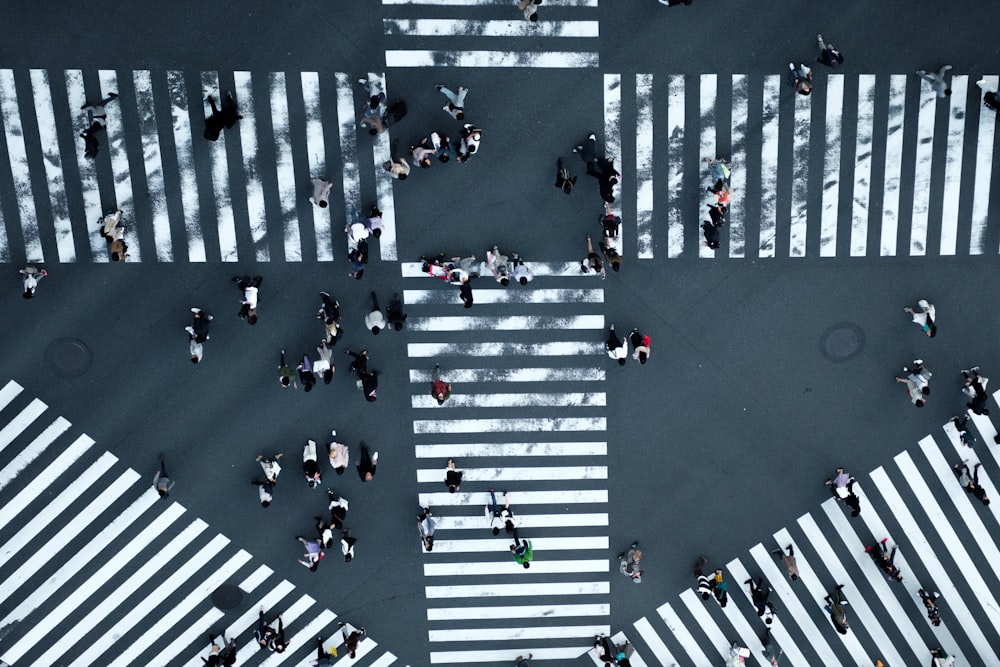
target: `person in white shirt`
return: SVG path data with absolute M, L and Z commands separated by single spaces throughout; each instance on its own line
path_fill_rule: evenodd
M 496 245 L 491 249 L 486 252 L 487 263 L 487 267 L 494 276 L 497 282 L 504 286 L 508 286 L 510 279 L 510 270 L 507 256 L 502 254 Z
M 608 338 L 606 342 L 608 356 L 612 359 L 616 360 L 620 366 L 625 366 L 628 355 L 628 343 L 626 339 L 619 339 L 615 331 L 614 324 L 610 324 Z
M 372 290 L 371 294 L 372 304 L 372 309 L 365 317 L 365 326 L 376 336 L 380 331 L 386 327 L 386 319 L 379 306 L 376 293 Z
M 323 340 L 317 350 L 318 358 L 313 364 L 313 372 L 318 376 L 322 377 L 326 385 L 331 383 L 335 368 L 332 356 L 332 352 L 327 346 L 326 340 Z
M 284 454 L 278 453 L 271 459 L 265 459 L 262 455 L 258 455 L 255 460 L 260 463 L 265 475 L 265 477 L 270 484 L 276 484 L 279 475 L 281 471 L 281 467 L 278 462 L 283 455 Z
M 524 286 L 533 279 L 533 275 L 528 267 L 519 256 L 517 253 L 513 253 L 513 269 L 512 273 L 514 281 Z
M 18 271 L 23 275 L 23 298 L 28 299 L 33 297 L 39 280 L 47 275 L 47 271 L 43 269 L 39 269 L 33 265 L 28 265 Z
M 422 513 L 418 514 L 417 518 L 418 524 L 418 531 L 421 537 L 423 547 L 425 551 L 429 552 L 433 550 L 434 538 L 434 534 L 436 525 L 429 508 L 423 508 Z
M 248 274 L 241 277 L 235 275 L 232 280 L 237 283 L 237 288 L 240 289 L 243 295 L 240 301 L 241 305 L 241 310 L 238 316 L 242 319 L 246 319 L 248 324 L 255 325 L 257 321 L 257 308 L 259 297 L 259 287 L 263 281 L 261 276 L 250 277 Z
M 314 205 L 320 208 L 327 208 L 329 197 L 332 187 L 332 183 L 322 178 L 317 178 L 312 181 L 314 188 L 314 192 L 310 200 Z
M 370 232 L 367 226 L 362 222 L 356 222 L 350 225 L 345 226 L 344 230 L 347 234 L 347 238 L 348 252 L 357 250 L 359 242 L 369 237 Z
M 912 315 L 912 321 L 919 325 L 928 337 L 934 337 L 936 334 L 936 311 L 934 305 L 929 303 L 926 299 L 919 299 L 918 306 L 922 309 L 919 313 L 910 307 L 905 307 L 904 311 Z

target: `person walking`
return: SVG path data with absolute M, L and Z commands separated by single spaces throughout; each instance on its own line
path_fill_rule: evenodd
M 460 290 L 460 298 L 463 303 L 465 308 L 471 308 L 474 301 L 470 278 L 467 276 L 462 279 Z
M 959 436 L 960 441 L 965 445 L 969 447 L 973 447 L 976 441 L 975 435 L 970 432 L 968 428 L 969 417 L 966 413 L 962 415 L 953 417 L 951 421 L 955 428 Z
M 594 175 L 599 173 L 597 166 L 596 143 L 596 137 L 595 133 L 590 133 L 584 141 L 573 149 L 573 152 L 578 153 L 585 165 L 587 175 Z
M 792 581 L 796 581 L 799 575 L 795 558 L 793 545 L 789 544 L 786 548 L 787 553 L 780 548 L 772 551 L 772 554 L 781 561 Z
M 106 131 L 107 119 L 106 105 L 119 97 L 115 92 L 109 92 L 107 97 L 103 98 L 98 104 L 94 105 L 87 102 L 80 109 L 87 114 L 87 127 L 78 135 L 85 140 L 85 158 L 95 159 L 100 145 L 95 135 L 102 130 Z
M 435 365 L 431 386 L 431 394 L 437 401 L 438 405 L 443 405 L 450 396 L 452 388 L 451 384 L 442 380 L 442 373 L 439 365 Z
M 367 402 L 373 402 L 377 401 L 378 377 L 382 372 L 376 370 L 372 371 L 365 370 L 358 373 L 359 378 L 358 383 Z
M 170 491 L 176 483 L 170 479 L 165 468 L 165 455 L 161 453 L 159 459 L 159 468 L 155 474 L 153 480 L 153 486 L 157 491 L 160 497 L 164 498 L 168 497 Z
M 590 234 L 586 235 L 587 247 L 587 257 L 582 261 L 581 268 L 582 272 L 588 274 L 592 273 L 600 275 L 603 281 L 606 277 L 606 271 L 598 255 L 594 251 Z
M 354 557 L 354 545 L 357 543 L 358 539 L 350 536 L 350 531 L 346 528 L 342 530 L 341 547 L 345 562 L 351 562 Z
M 955 667 L 956 663 L 954 657 L 950 655 L 941 647 L 937 647 L 930 650 L 932 658 L 931 667 Z
M 518 7 L 522 12 L 526 20 L 533 22 L 538 22 L 537 5 L 541 4 L 542 0 L 519 0 Z
M 526 569 L 530 568 L 530 565 L 533 558 L 533 547 L 530 540 L 520 540 L 515 537 L 515 542 L 509 546 L 514 561 L 521 565 Z
M 265 621 L 265 613 L 263 605 L 259 608 L 258 622 L 254 632 L 254 637 L 257 642 L 260 649 L 265 649 L 270 641 L 274 634 L 273 628 Z
M 456 93 L 451 90 L 442 84 L 436 84 L 435 89 L 446 97 L 448 102 L 442 109 L 456 120 L 460 121 L 464 119 L 464 100 L 469 91 L 464 86 L 459 86 Z
M 384 230 L 385 226 L 382 217 L 382 213 L 377 206 L 373 204 L 370 208 L 367 217 L 363 218 L 363 223 L 367 228 L 372 236 L 376 238 L 380 238 Z
M 328 443 L 329 460 L 330 464 L 338 475 L 342 475 L 349 462 L 349 447 L 334 440 Z M 331 431 L 331 435 L 336 438 L 337 432 L 335 429 Z
M 794 64 L 790 61 L 789 66 L 790 73 L 789 82 L 795 88 L 797 93 L 807 96 L 811 93 L 812 85 L 812 70 L 801 63 L 797 69 Z
M 288 643 L 284 634 L 283 619 L 280 613 L 277 617 L 278 623 L 277 629 L 273 633 L 268 643 L 268 649 L 276 653 L 282 653 L 286 650 Z
M 728 191 L 731 181 L 731 170 L 727 162 L 720 158 L 715 158 L 707 157 L 702 160 L 708 165 L 709 173 L 710 185 L 706 190 L 711 193 L 717 194 L 723 191 Z
M 490 488 L 490 494 L 491 503 L 485 507 L 485 512 L 491 531 L 494 536 L 498 535 L 500 531 L 500 527 L 503 526 L 507 534 L 513 535 L 516 541 L 517 537 L 516 526 L 514 522 L 514 516 L 510 508 L 510 501 L 508 492 L 506 490 L 502 491 L 505 503 L 502 509 L 497 503 L 494 489 Z
M 325 384 L 330 384 L 335 371 L 334 360 L 333 362 L 332 352 L 329 348 L 326 340 L 322 340 L 320 344 L 317 348 L 318 359 L 313 365 L 313 372 L 318 376 L 323 378 Z
M 223 129 L 231 129 L 242 117 L 238 112 L 238 106 L 232 92 L 227 92 L 222 101 L 221 111 L 217 106 L 214 97 L 209 95 L 206 99 L 211 109 L 211 114 L 205 120 L 206 128 L 203 137 L 211 141 L 217 141 Z
M 231 280 L 237 283 L 237 288 L 242 292 L 241 305 L 241 309 L 239 313 L 239 317 L 246 320 L 249 325 L 255 325 L 257 322 L 257 309 L 259 297 L 259 288 L 262 282 L 262 276 L 250 277 L 248 274 L 241 277 L 235 275 Z
M 842 53 L 831 44 L 826 43 L 822 35 L 817 33 L 817 42 L 821 53 L 817 58 L 817 62 L 835 69 L 844 62 L 844 57 Z
M 938 98 L 943 98 L 951 95 L 952 91 L 947 85 L 944 79 L 945 73 L 952 69 L 952 65 L 945 65 L 936 73 L 932 73 L 928 74 L 925 70 L 917 70 L 916 74 L 931 85 Z
M 512 253 L 513 263 L 513 267 L 512 276 L 515 282 L 519 283 L 520 285 L 525 286 L 534 278 L 529 268 L 519 256 L 518 253 Z
M 270 484 L 275 485 L 282 469 L 278 461 L 283 457 L 283 453 L 276 453 L 271 459 L 267 459 L 262 455 L 258 455 L 255 460 L 260 463 L 266 479 Z
M 378 452 L 371 453 L 365 442 L 361 441 L 360 445 L 361 449 L 360 461 L 356 465 L 361 482 L 367 482 L 372 480 L 377 468 Z
M 320 292 L 322 303 L 320 308 L 317 313 L 317 318 L 323 321 L 327 345 L 334 346 L 336 342 L 343 332 L 339 325 L 341 317 L 339 303 L 326 292 Z
M 297 367 L 298 377 L 303 386 L 305 392 L 310 392 L 317 381 L 314 374 L 311 362 L 307 355 L 303 355 L 303 358 Z
M 407 316 L 403 309 L 403 303 L 398 293 L 394 293 L 389 305 L 386 310 L 386 314 L 388 323 L 394 330 L 398 331 L 402 330 Z
M 752 579 L 747 579 L 744 583 L 748 585 L 751 599 L 759 617 L 763 617 L 765 612 L 769 605 L 768 597 L 772 589 L 764 583 L 763 578 L 759 578 L 755 581 Z
M 349 251 L 348 258 L 351 262 L 351 270 L 348 275 L 360 281 L 363 277 L 364 271 L 369 259 L 369 245 L 366 239 L 362 239 L 358 243 L 357 247 Z
M 633 349 L 633 358 L 644 365 L 648 359 L 650 352 L 651 337 L 641 334 L 637 328 L 634 327 L 629 337 L 629 341 Z
M 303 469 L 307 485 L 311 488 L 316 488 L 322 484 L 321 471 L 318 462 L 316 442 L 310 438 L 305 444 L 303 450 Z
M 707 247 L 713 250 L 718 250 L 721 246 L 721 235 L 719 229 L 719 227 L 709 220 L 705 220 L 702 224 L 703 235 Z
M 772 640 L 770 633 L 770 627 L 765 627 L 763 636 L 761 637 L 762 651 L 765 660 L 773 667 L 778 666 L 780 658 L 784 651 L 777 647 Z
M 850 626 L 846 613 L 846 607 L 849 603 L 843 596 L 842 591 L 844 584 L 838 584 L 832 593 L 825 596 L 824 600 L 827 604 L 825 608 L 830 615 L 831 621 L 838 632 L 843 635 L 846 635 Z
M 693 568 L 693 573 L 697 580 L 697 584 L 696 589 L 702 600 L 707 600 L 712 596 L 713 590 L 713 584 L 712 580 L 704 571 L 704 566 L 707 565 L 707 559 L 700 555 Z
M 339 622 L 338 624 L 342 630 L 342 636 L 348 655 L 352 660 L 356 658 L 356 654 L 359 642 L 366 636 L 366 631 L 364 627 L 357 629 L 355 627 L 344 622 Z
M 564 165 L 562 158 L 557 158 L 557 170 L 555 187 L 562 189 L 564 193 L 568 195 L 572 193 L 573 188 L 576 184 L 578 178 L 570 172 Z
M 497 282 L 506 287 L 510 281 L 510 269 L 508 257 L 500 252 L 497 245 L 494 245 L 492 249 L 486 252 L 487 266 Z
M 515 667 L 531 667 L 531 659 L 533 658 L 533 654 L 529 653 L 526 659 L 522 655 L 518 655 L 515 659 Z
M 318 539 L 308 540 L 301 536 L 295 538 L 304 545 L 306 552 L 298 561 L 301 564 L 306 567 L 312 572 L 316 572 L 320 561 L 326 556 L 322 549 L 322 545 Z
M 30 264 L 19 270 L 19 273 L 23 276 L 22 280 L 23 292 L 23 298 L 28 299 L 33 298 L 39 280 L 47 275 L 46 269 L 40 269 Z
M 104 216 L 99 223 L 103 226 L 99 234 L 107 241 L 109 254 L 112 261 L 124 261 L 128 256 L 127 252 L 128 247 L 124 240 L 125 223 L 121 223 L 122 211 L 119 209 Z
M 973 400 L 966 405 L 975 415 L 988 415 L 989 411 L 987 407 L 988 403 L 988 396 L 985 390 L 988 383 L 989 379 L 979 373 L 980 367 L 975 366 L 968 370 L 962 370 L 962 374 L 965 381 L 963 392 Z
M 904 366 L 903 371 L 907 373 L 907 377 L 915 383 L 919 388 L 921 393 L 926 396 L 930 394 L 929 380 L 932 376 L 931 372 L 925 368 L 921 359 L 916 359 L 908 366 Z
M 220 635 L 226 645 L 222 650 L 220 654 L 220 658 L 224 667 L 235 667 L 237 660 L 237 646 L 235 638 L 225 640 L 225 635 Z
M 456 465 L 453 459 L 449 459 L 445 471 L 445 477 L 444 481 L 450 493 L 455 493 L 459 488 L 462 481 L 463 473 L 456 469 Z
M 371 331 L 373 335 L 377 335 L 380 331 L 386 327 L 386 318 L 381 309 L 378 303 L 376 292 L 371 290 L 372 309 L 365 317 L 365 326 Z
M 312 180 L 313 188 L 313 194 L 310 198 L 310 202 L 319 208 L 327 208 L 329 204 L 329 197 L 333 183 L 323 178 L 316 178 Z
M 635 583 L 641 583 L 644 571 L 639 569 L 639 564 L 643 557 L 643 553 L 638 547 L 638 542 L 633 542 L 630 546 L 627 552 L 623 552 L 618 555 L 620 573 L 629 577 Z
M 285 351 L 281 350 L 277 375 L 280 383 L 283 388 L 298 388 L 295 381 L 296 373 L 286 364 Z
M 983 504 L 989 506 L 990 500 L 985 490 L 980 484 L 978 478 L 978 471 L 981 466 L 981 463 L 974 464 L 971 475 L 967 464 L 968 460 L 963 460 L 962 462 L 954 465 L 953 467 L 961 485 L 966 491 L 977 499 Z
M 852 476 L 847 473 L 844 468 L 838 466 L 834 477 L 825 481 L 826 485 L 831 487 L 831 491 L 836 498 L 843 499 L 850 493 L 851 487 L 855 480 Z
M 213 316 L 204 313 L 202 309 L 193 306 L 191 309 L 193 316 L 192 324 L 184 329 L 190 336 L 192 341 L 199 344 L 206 342 L 209 338 L 210 323 L 213 318 Z
M 411 171 L 411 167 L 405 158 L 399 158 L 391 157 L 389 161 L 386 161 L 383 165 L 384 170 L 390 173 L 391 177 L 401 181 L 406 180 Z
M 616 360 L 620 366 L 625 366 L 628 355 L 628 343 L 626 339 L 619 339 L 616 333 L 614 323 L 609 326 L 608 337 L 606 341 L 606 346 L 608 355 L 611 359 Z
M 929 337 L 934 337 L 936 334 L 936 310 L 933 304 L 929 303 L 926 299 L 920 299 L 917 304 L 921 309 L 920 313 L 908 306 L 904 308 L 904 311 L 912 315 L 912 321 L 920 326 L 924 332 Z
M 342 530 L 344 529 L 344 524 L 349 508 L 349 500 L 336 494 L 333 490 L 328 488 L 327 490 L 328 498 L 328 509 L 330 513 L 330 526 Z M 324 535 L 323 540 L 325 545 L 328 547 L 332 545 L 332 530 L 329 536 Z
M 210 653 L 207 658 L 203 657 L 201 658 L 204 664 L 210 667 L 219 667 L 221 664 L 221 650 L 220 645 L 216 644 L 214 635 L 209 634 L 210 649 Z
M 917 594 L 921 599 L 926 609 L 928 619 L 934 627 L 941 625 L 940 611 L 935 601 L 940 597 L 940 593 L 935 591 L 930 591 L 920 588 Z
M 722 570 L 716 568 L 713 579 L 713 594 L 720 607 L 724 608 L 728 603 L 728 584 L 724 579 Z
M 434 534 L 436 525 L 429 508 L 422 508 L 422 512 L 417 515 L 418 531 L 421 537 L 422 545 L 425 551 L 429 552 L 433 550 L 434 538 Z
M 411 154 L 414 164 L 424 169 L 429 168 L 432 164 L 431 156 L 437 155 L 428 137 L 424 137 L 418 145 L 410 147 Z
M 888 538 L 884 538 L 873 545 L 865 547 L 865 551 L 883 572 L 887 579 L 902 582 L 903 577 L 899 568 L 894 565 L 894 558 L 898 548 L 895 544 L 889 551 L 886 548 Z
M 463 163 L 467 161 L 472 155 L 477 154 L 482 138 L 482 130 L 474 125 L 469 123 L 465 123 L 461 132 L 461 141 L 459 147 L 458 161 Z
M 921 390 L 919 384 L 909 377 L 905 378 L 901 378 L 897 376 L 894 381 L 898 382 L 905 383 L 908 396 L 915 407 L 920 408 L 926 404 L 925 395 Z

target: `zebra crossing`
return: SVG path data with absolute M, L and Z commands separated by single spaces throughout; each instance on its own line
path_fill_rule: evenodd
M 528 22 L 512 0 L 382 0 L 384 37 L 386 45 L 385 64 L 389 68 L 439 67 L 530 68 L 597 68 L 599 64 L 599 37 L 598 0 L 547 0 L 539 10 L 537 22 Z
M 965 445 L 950 420 L 939 433 L 926 436 L 913 448 L 894 456 L 892 464 L 877 468 L 853 486 L 863 507 L 859 518 L 851 520 L 833 497 L 822 504 L 821 510 L 803 515 L 796 522 L 723 566 L 731 601 L 724 609 L 713 600 L 703 601 L 691 587 L 632 624 L 615 642 L 622 643 L 627 636 L 637 650 L 631 664 L 709 666 L 729 660 L 733 639 L 752 650 L 747 662 L 767 667 L 762 642 L 764 623 L 757 619 L 745 580 L 762 575 L 773 590 L 770 599 L 777 609 L 770 637 L 783 652 L 781 665 L 869 665 L 879 658 L 887 666 L 926 664 L 932 647 L 941 646 L 961 665 L 995 665 L 1000 636 L 1000 608 L 995 591 L 1000 580 L 1000 550 L 993 535 L 1000 523 L 1000 507 L 995 503 L 984 506 L 962 488 L 951 466 L 967 458 L 970 467 L 980 461 L 979 480 L 989 493 L 995 492 L 994 479 L 1000 480 L 1000 447 L 993 443 L 998 431 L 989 417 L 969 414 L 979 435 L 973 449 Z M 899 547 L 893 563 L 902 570 L 903 582 L 886 579 L 864 549 L 882 538 Z M 851 630 L 840 636 L 831 626 L 822 598 L 838 584 L 843 584 Z M 931 626 L 917 591 L 921 588 L 940 592 L 941 625 Z M 793 545 L 800 577 L 791 581 L 772 551 Z M 1000 391 L 993 398 L 1000 404 Z
M 0 391 L 0 489 L 3 493 L 0 532 L 0 665 L 47 667 L 51 665 L 203 665 L 200 656 L 207 655 L 206 633 L 225 627 L 225 636 L 237 638 L 239 665 L 310 665 L 315 655 L 315 636 L 328 637 L 327 648 L 343 644 L 335 614 L 279 576 L 199 519 L 189 516 L 179 503 L 161 499 L 146 476 L 122 465 L 112 453 L 102 452 L 86 434 L 75 435 L 68 420 L 52 414 L 39 398 L 28 400 L 19 384 L 11 380 Z M 290 647 L 284 654 L 256 650 L 252 637 L 260 606 L 272 611 L 282 610 Z M 372 638 L 364 638 L 353 661 L 342 652 L 338 664 L 383 667 L 399 663 Z M 228 613 L 212 604 L 212 593 L 223 584 L 238 585 L 245 603 Z
M 380 167 L 390 148 L 387 133 L 359 143 L 357 117 L 360 87 L 350 74 L 286 73 L 152 71 L 0 70 L 0 102 L 4 139 L 0 152 L 10 163 L 11 182 L 0 182 L 1 190 L 15 193 L 16 204 L 5 211 L 16 218 L 4 220 L 0 209 L 0 262 L 20 261 L 19 255 L 32 262 L 108 262 L 106 243 L 97 233 L 96 220 L 118 207 L 125 212 L 130 261 L 182 262 L 235 261 L 331 261 L 344 254 L 340 219 L 354 219 L 365 202 L 378 202 L 385 228 L 377 244 L 382 260 L 396 260 L 395 210 L 390 176 Z M 109 92 L 119 92 L 119 97 L 105 106 L 108 123 L 95 161 L 84 157 L 77 133 L 87 124 L 81 106 Z M 243 119 L 214 143 L 201 138 L 209 94 L 217 100 L 232 90 Z M 335 183 L 330 206 L 324 210 L 310 205 L 311 179 L 321 176 Z M 362 188 L 362 172 L 372 170 L 375 189 Z
M 413 511 L 429 506 L 437 523 L 433 551 L 423 553 L 431 664 L 509 664 L 518 653 L 563 664 L 584 654 L 597 632 L 609 632 L 610 602 L 607 465 L 603 290 L 599 280 L 582 276 L 578 264 L 531 263 L 535 281 L 528 286 L 490 287 L 477 283 L 473 310 L 462 309 L 457 288 L 423 274 L 418 263 L 402 263 L 412 342 L 407 344 L 419 497 Z M 530 540 L 537 557 L 526 570 L 513 561 L 509 549 L 512 539 L 503 532 L 493 537 L 486 511 L 492 488 L 500 505 L 507 490 L 520 538 Z M 443 379 L 453 385 L 453 395 L 441 406 L 429 393 L 435 364 L 441 366 Z M 454 459 L 464 476 L 459 491 L 450 494 L 443 484 L 447 459 Z
M 983 107 L 976 77 L 956 73 L 951 80 L 952 96 L 940 101 L 927 83 L 912 75 L 831 74 L 820 78 L 810 97 L 791 94 L 778 74 L 752 78 L 746 74 L 656 77 L 639 73 L 630 92 L 636 108 L 635 183 L 637 257 L 651 260 L 657 252 L 671 258 L 695 256 L 743 258 L 867 256 L 979 255 L 1000 252 L 989 244 L 988 222 L 996 138 L 996 113 Z M 691 155 L 695 144 L 700 157 L 727 156 L 732 166 L 732 203 L 719 252 L 711 252 L 699 238 L 707 176 L 702 164 L 695 172 Z M 985 83 L 996 86 L 997 75 L 986 75 Z

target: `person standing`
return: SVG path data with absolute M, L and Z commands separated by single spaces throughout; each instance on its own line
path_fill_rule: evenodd
M 783 564 L 791 580 L 796 581 L 799 575 L 795 558 L 793 545 L 789 544 L 786 548 L 787 553 L 779 548 L 771 552 L 773 553 Z
M 19 273 L 23 276 L 22 280 L 23 288 L 23 298 L 28 299 L 33 298 L 36 290 L 38 281 L 47 275 L 47 271 L 43 269 L 39 269 L 35 266 L 30 264 L 19 270 Z
M 649 357 L 651 340 L 649 336 L 641 334 L 637 328 L 634 328 L 630 334 L 629 341 L 633 349 L 633 358 L 644 365 Z
M 279 365 L 277 374 L 278 376 L 279 382 L 283 388 L 297 388 L 297 384 L 295 382 L 295 372 L 287 365 L 285 357 L 285 351 L 281 350 Z
M 429 508 L 423 508 L 422 512 L 417 516 L 418 528 L 421 538 L 424 550 L 428 552 L 432 551 L 434 542 L 435 523 Z
M 831 621 L 838 632 L 843 635 L 846 635 L 850 626 L 847 617 L 845 607 L 849 604 L 842 594 L 843 584 L 838 584 L 831 595 L 826 595 L 824 600 L 827 604 L 825 608 L 830 615 Z
M 467 87 L 459 86 L 456 93 L 441 84 L 436 84 L 435 89 L 446 97 L 449 102 L 442 109 L 456 120 L 460 121 L 464 119 L 464 101 L 468 91 Z
M 159 469 L 155 474 L 153 480 L 153 485 L 161 498 L 165 498 L 169 496 L 169 492 L 173 487 L 175 482 L 170 479 L 165 468 L 165 455 L 161 453 L 159 459 Z
M 614 324 L 611 324 L 609 328 L 608 337 L 606 341 L 606 346 L 608 355 L 611 359 L 616 360 L 620 366 L 625 366 L 628 355 L 628 342 L 624 339 L 619 339 L 616 333 Z
M 965 381 L 963 392 L 973 400 L 966 405 L 975 415 L 988 415 L 989 411 L 987 407 L 988 403 L 988 396 L 985 389 L 988 384 L 989 379 L 979 373 L 980 367 L 975 366 L 968 370 L 961 370 Z
M 235 276 L 231 279 L 237 283 L 237 288 L 241 290 L 243 296 L 240 301 L 241 305 L 239 317 L 246 320 L 249 325 L 255 325 L 257 321 L 257 308 L 259 297 L 259 288 L 262 282 L 262 276 L 250 277 L 248 274 L 241 277 Z
M 909 377 L 905 378 L 901 378 L 897 376 L 894 381 L 898 382 L 905 383 L 907 394 L 915 407 L 920 408 L 924 406 L 925 402 L 925 394 L 922 393 L 920 386 Z
M 526 569 L 530 568 L 530 564 L 533 558 L 533 547 L 530 540 L 520 540 L 515 537 L 515 543 L 509 546 L 514 561 L 521 565 Z
M 639 564 L 643 556 L 643 552 L 638 547 L 638 542 L 633 542 L 627 552 L 623 552 L 618 555 L 620 572 L 622 574 L 630 577 L 633 583 L 641 583 L 644 571 L 639 569 Z
M 322 178 L 316 178 L 312 180 L 313 188 L 313 194 L 309 201 L 319 208 L 328 208 L 329 196 L 332 189 L 332 182 Z
M 309 360 L 308 355 L 303 355 L 303 357 L 297 368 L 299 379 L 302 383 L 305 392 L 310 392 L 317 381 L 313 371 L 311 361 Z
M 943 98 L 951 95 L 952 91 L 947 85 L 944 79 L 945 73 L 952 69 L 952 65 L 945 65 L 936 73 L 929 74 L 924 70 L 917 70 L 916 73 L 922 79 L 930 83 L 938 98 Z
M 356 465 L 361 482 L 367 482 L 372 480 L 377 468 L 378 452 L 370 453 L 368 447 L 363 440 L 360 444 L 361 450 L 361 455 L 360 460 Z
M 962 462 L 954 465 L 953 467 L 961 485 L 967 492 L 976 498 L 983 504 L 988 506 L 990 501 L 985 490 L 980 484 L 978 478 L 978 473 L 981 463 L 976 463 L 973 467 L 971 475 L 967 464 L 967 460 L 963 460 Z
M 313 372 L 318 376 L 322 377 L 325 384 L 330 384 L 335 371 L 334 362 L 332 356 L 332 352 L 327 345 L 327 341 L 323 340 L 317 348 L 318 359 L 313 365 Z
M 431 390 L 431 394 L 437 401 L 439 405 L 443 405 L 446 400 L 450 397 L 452 388 L 450 384 L 443 381 L 440 366 L 436 364 L 433 375 Z
M 936 310 L 933 304 L 931 304 L 925 299 L 920 299 L 917 304 L 921 309 L 920 313 L 909 307 L 905 307 L 904 311 L 912 315 L 912 321 L 920 326 L 924 332 L 929 337 L 934 337 L 936 334 Z
M 397 331 L 401 331 L 407 316 L 403 309 L 403 303 L 398 293 L 394 293 L 386 312 L 388 323 Z
M 790 83 L 795 88 L 797 93 L 807 96 L 811 93 L 812 85 L 812 71 L 802 63 L 797 69 L 792 62 L 789 63 L 790 77 Z
M 470 278 L 467 276 L 463 278 L 460 288 L 460 296 L 465 308 L 471 308 L 474 301 Z
M 371 291 L 372 308 L 369 313 L 365 316 L 365 326 L 371 331 L 373 335 L 377 335 L 386 325 L 386 319 L 378 303 L 377 296 L 375 291 Z
M 346 445 L 332 440 L 328 445 L 329 457 L 330 464 L 338 475 L 342 475 L 349 462 L 349 449 Z M 336 438 L 337 433 L 335 429 L 331 431 L 331 435 Z
M 832 45 L 825 42 L 822 34 L 817 34 L 817 40 L 818 46 L 821 52 L 817 60 L 819 63 L 835 69 L 844 62 L 844 57 L 841 52 Z
M 606 278 L 606 271 L 598 255 L 594 251 L 590 234 L 586 236 L 588 254 L 581 264 L 581 268 L 582 272 L 588 274 L 592 273 L 599 274 L 602 280 Z
M 455 493 L 459 488 L 462 481 L 463 473 L 456 469 L 456 465 L 453 459 L 449 459 L 445 471 L 445 477 L 444 481 L 450 493 Z

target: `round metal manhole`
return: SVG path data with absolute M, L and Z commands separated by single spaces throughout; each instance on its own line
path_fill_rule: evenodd
M 79 377 L 89 370 L 93 362 L 93 356 L 86 343 L 74 338 L 62 338 L 52 341 L 47 347 L 45 353 L 45 361 L 60 377 Z
M 844 322 L 833 325 L 824 332 L 820 340 L 820 352 L 828 360 L 838 363 L 848 361 L 862 352 L 866 343 L 864 331 L 856 324 L 848 322 Z
M 238 586 L 234 584 L 221 584 L 211 595 L 212 602 L 215 607 L 224 610 L 233 609 L 239 607 L 242 603 L 244 598 L 244 594 Z

